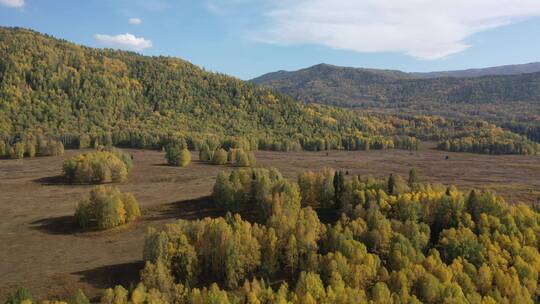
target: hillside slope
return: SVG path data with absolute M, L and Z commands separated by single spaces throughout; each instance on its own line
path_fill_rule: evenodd
M 180 59 L 165 57 L 148 57 L 129 52 L 95 49 L 84 47 L 25 29 L 0 28 L 0 134 L 5 138 L 29 132 L 43 132 L 52 136 L 74 137 L 87 133 L 99 137 L 113 137 L 113 141 L 138 146 L 160 146 L 165 138 L 173 136 L 193 141 L 211 138 L 222 141 L 227 137 L 243 137 L 255 142 L 270 145 L 301 144 L 305 147 L 330 137 L 337 143 L 344 136 L 373 134 L 374 129 L 355 113 L 322 106 L 308 106 L 288 97 L 226 75 L 211 73 Z
M 286 72 L 282 71 L 261 76 L 252 80 L 253 83 L 260 84 L 309 102 L 316 102 L 344 106 L 363 106 L 372 103 L 392 105 L 418 103 L 467 103 L 476 104 L 526 101 L 533 103 L 540 103 L 540 73 L 529 73 L 514 75 L 496 75 L 466 78 L 446 77 L 433 78 L 425 76 L 427 74 L 412 74 L 391 70 L 359 69 L 322 64 L 293 72 Z
M 23 138 L 40 134 L 61 139 L 65 145 L 77 145 L 80 137 L 90 135 L 92 142 L 136 147 L 159 148 L 172 141 L 185 141 L 193 150 L 208 142 L 214 145 L 231 146 L 247 145 L 254 149 L 290 150 L 357 149 L 414 148 L 417 144 L 415 137 L 432 140 L 454 140 L 440 147 L 455 150 L 464 150 L 485 153 L 533 153 L 537 148 L 515 134 L 503 131 L 490 124 L 463 121 L 456 122 L 438 118 L 398 117 L 387 115 L 373 115 L 321 105 L 306 105 L 287 96 L 226 75 L 211 73 L 180 59 L 165 57 L 148 57 L 129 52 L 95 49 L 81 46 L 28 30 L 17 28 L 0 28 L 0 139 L 11 145 Z M 476 145 L 474 149 L 471 141 L 467 141 L 468 148 L 463 149 L 461 143 L 455 142 L 458 138 L 473 138 Z M 384 78 L 400 78 L 399 74 L 389 70 Z M 381 81 L 374 76 L 373 83 Z
M 450 77 L 431 78 L 434 76 L 477 75 L 484 73 L 512 73 L 536 71 L 537 64 L 445 73 L 412 74 L 395 71 L 348 68 L 322 64 L 293 72 L 282 72 L 271 73 L 252 80 L 253 83 L 259 84 L 309 103 L 318 103 L 346 107 L 352 107 L 379 112 L 415 115 L 438 115 L 448 118 L 484 119 L 529 136 L 533 140 L 540 141 L 540 72 L 509 75 L 496 75 L 464 78 Z

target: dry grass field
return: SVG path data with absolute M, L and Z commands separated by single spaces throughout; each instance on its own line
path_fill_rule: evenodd
M 207 197 L 211 192 L 217 171 L 232 168 L 221 167 L 195 162 L 184 169 L 164 166 L 164 153 L 155 151 L 127 150 L 134 155 L 134 167 L 127 183 L 118 185 L 122 191 L 132 192 L 140 202 L 143 209 L 143 219 L 124 227 L 104 232 L 83 232 L 77 229 L 72 216 L 77 202 L 90 191 L 91 186 L 64 185 L 59 177 L 63 160 L 82 151 L 67 150 L 65 156 L 17 160 L 0 159 L 0 301 L 19 286 L 26 286 L 39 298 L 62 297 L 81 287 L 89 296 L 95 297 L 103 288 L 121 283 L 128 287 L 132 280 L 136 280 L 141 263 L 145 229 L 149 226 L 157 226 L 182 218 L 190 219 L 221 214 L 213 208 Z M 540 157 L 516 156 L 493 156 L 462 153 L 450 153 L 437 151 L 428 146 L 415 153 L 406 151 L 330 152 L 301 152 L 295 153 L 257 152 L 258 166 L 279 168 L 287 178 L 295 178 L 299 171 L 319 169 L 326 166 L 347 170 L 352 174 L 371 174 L 375 176 L 386 176 L 390 173 L 398 173 L 405 176 L 411 167 L 418 168 L 421 180 L 455 185 L 462 189 L 468 189 L 473 186 L 494 191 L 502 195 L 511 203 L 519 201 L 529 202 L 540 195 Z

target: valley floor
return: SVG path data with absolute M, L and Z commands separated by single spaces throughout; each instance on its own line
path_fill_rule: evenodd
M 208 198 L 218 171 L 231 168 L 204 164 L 196 161 L 186 168 L 165 167 L 164 153 L 155 151 L 125 150 L 134 155 L 134 167 L 127 183 L 119 185 L 121 190 L 133 193 L 143 208 L 143 218 L 129 226 L 106 232 L 81 232 L 76 227 L 72 216 L 77 202 L 93 187 L 64 185 L 59 177 L 63 160 L 82 151 L 68 150 L 64 156 L 17 160 L 0 159 L 0 300 L 21 285 L 30 289 L 37 298 L 64 296 L 81 287 L 89 296 L 96 296 L 102 289 L 120 283 L 127 287 L 137 276 L 142 264 L 142 251 L 145 231 L 148 226 L 159 226 L 180 218 L 191 219 L 222 214 L 214 208 Z M 530 202 L 540 195 L 540 156 L 494 156 L 463 153 L 451 153 L 434 150 L 432 145 L 427 145 L 417 152 L 387 151 L 347 152 L 343 151 L 286 153 L 261 151 L 256 153 L 259 166 L 278 168 L 288 178 L 295 178 L 299 172 L 327 167 L 346 170 L 351 174 L 371 174 L 375 176 L 386 176 L 391 173 L 398 173 L 405 177 L 410 168 L 414 167 L 420 172 L 420 180 L 455 185 L 464 190 L 474 186 L 492 190 L 503 195 L 509 203 Z

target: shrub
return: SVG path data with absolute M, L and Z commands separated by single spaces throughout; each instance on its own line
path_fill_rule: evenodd
M 36 148 L 34 143 L 30 141 L 29 141 L 27 142 L 26 143 L 25 152 L 26 156 L 32 158 L 36 156 Z
M 171 144 L 166 147 L 166 159 L 168 164 L 174 166 L 179 166 L 184 167 L 190 164 L 191 160 L 191 152 L 185 148 L 182 148 L 180 145 L 176 144 Z
M 25 146 L 23 143 L 19 142 L 10 148 L 10 157 L 14 159 L 21 159 L 24 157 L 25 151 Z
M 107 147 L 103 148 L 103 151 L 109 152 L 114 154 L 115 155 L 126 165 L 126 168 L 129 172 L 133 166 L 133 162 L 132 157 L 130 154 L 126 153 L 120 149 L 113 147 L 108 146 L 110 147 Z
M 227 163 L 227 152 L 223 149 L 219 148 L 221 149 L 216 150 L 213 157 L 212 162 L 217 165 L 223 165 Z
M 0 157 L 6 156 L 7 154 L 8 147 L 4 141 L 2 140 L 0 140 Z
M 100 229 L 109 229 L 132 221 L 140 217 L 140 208 L 138 203 L 132 194 L 128 193 L 122 193 L 117 187 L 97 186 L 91 190 L 88 198 L 79 203 L 75 212 L 75 217 L 80 227 L 85 228 L 94 226 Z
M 90 147 L 91 143 L 91 139 L 89 135 L 85 134 L 83 134 L 79 136 L 78 141 L 78 145 L 79 149 L 87 148 Z
M 55 140 L 44 140 L 46 141 L 41 141 L 38 143 L 38 147 L 37 149 L 38 155 L 43 156 L 54 156 L 63 155 L 64 153 L 64 147 L 62 143 L 62 142 Z
M 56 156 L 63 155 L 64 153 L 64 145 L 59 141 L 49 141 L 48 147 L 48 151 L 47 151 L 49 156 Z
M 190 151 L 186 149 L 182 149 L 180 152 L 179 159 L 179 165 L 182 167 L 184 167 L 190 164 L 192 156 Z
M 237 155 L 236 163 L 237 165 L 245 167 L 250 166 L 250 164 L 249 159 L 247 154 L 243 149 L 239 149 L 236 155 Z
M 76 183 L 95 183 L 122 182 L 127 180 L 128 166 L 116 155 L 110 152 L 104 151 L 98 151 L 96 152 L 88 153 L 75 156 L 64 162 L 63 169 L 64 176 L 69 182 Z
M 231 164 L 244 167 L 254 166 L 256 162 L 256 160 L 253 152 L 251 151 L 246 152 L 244 149 L 240 148 L 238 149 L 230 149 L 228 153 L 228 159 Z
M 199 160 L 204 162 L 213 160 L 213 156 L 208 147 L 209 146 L 204 146 L 199 152 Z

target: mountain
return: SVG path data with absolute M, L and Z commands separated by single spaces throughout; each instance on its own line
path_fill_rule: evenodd
M 288 96 L 223 74 L 211 73 L 181 59 L 166 57 L 149 57 L 130 52 L 85 47 L 29 30 L 17 28 L 0 28 L 0 136 L 0 140 L 10 145 L 22 140 L 34 140 L 39 136 L 55 137 L 68 146 L 76 146 L 83 137 L 95 143 L 148 148 L 160 148 L 171 142 L 184 142 L 194 150 L 204 146 L 243 147 L 289 151 L 294 150 L 415 148 L 418 143 L 416 138 L 449 141 L 442 149 L 490 153 L 533 153 L 540 149 L 515 133 L 503 131 L 490 124 L 465 121 L 451 121 L 435 117 L 400 117 L 392 115 L 366 115 L 362 112 L 322 105 L 307 105 Z M 385 71 L 382 76 L 366 71 L 374 85 L 385 79 L 400 79 L 402 74 L 392 71 Z M 471 138 L 465 142 L 453 142 L 460 138 Z
M 372 111 L 396 114 L 423 115 L 438 115 L 449 118 L 485 119 L 526 135 L 540 142 L 540 72 L 536 72 L 540 64 L 533 64 L 499 67 L 485 69 L 448 72 L 423 73 L 408 73 L 392 70 L 360 69 L 334 66 L 322 64 L 293 72 L 279 72 L 267 74 L 251 81 L 309 103 L 318 103 L 346 107 L 352 107 Z M 505 74 L 519 73 L 520 72 L 534 72 L 511 75 L 493 75 L 461 78 L 455 77 L 436 77 L 443 75 L 447 76 L 466 75 L 482 75 L 486 73 Z
M 419 78 L 428 78 L 451 77 L 461 78 L 474 77 L 488 76 L 507 75 L 516 75 L 523 74 L 540 72 L 540 62 L 535 62 L 531 63 L 511 65 L 507 65 L 492 67 L 472 69 L 449 71 L 444 71 L 421 73 L 409 73 L 412 75 Z
M 194 149 L 204 142 L 232 146 L 248 143 L 251 146 L 280 150 L 299 149 L 328 149 L 342 146 L 342 140 L 352 137 L 364 140 L 379 147 L 398 146 L 393 137 L 398 132 L 385 117 L 367 119 L 355 112 L 324 106 L 303 104 L 290 97 L 223 74 L 211 73 L 181 59 L 166 57 L 149 57 L 130 52 L 89 48 L 25 29 L 17 28 L 0 28 L 0 134 L 0 138 L 12 143 L 20 138 L 41 134 L 60 138 L 66 143 L 75 145 L 79 137 L 89 135 L 97 142 L 143 147 L 159 148 L 169 141 L 175 140 L 186 141 Z
M 255 83 L 262 84 L 291 77 L 295 74 L 307 74 L 336 72 L 344 74 L 351 78 L 360 77 L 370 75 L 376 79 L 382 80 L 411 79 L 425 79 L 449 77 L 456 78 L 470 78 L 486 76 L 515 75 L 534 73 L 540 72 L 540 62 L 534 62 L 525 64 L 507 65 L 492 67 L 461 70 L 426 72 L 406 72 L 395 70 L 361 68 L 343 67 L 322 63 L 308 68 L 295 71 L 283 71 L 272 72 L 250 80 Z
M 403 104 L 420 103 L 467 103 L 471 104 L 519 102 L 528 102 L 537 103 L 540 99 L 540 72 L 534 73 L 511 75 L 500 75 L 464 78 L 449 77 L 429 78 L 419 78 L 413 74 L 390 70 L 358 69 L 321 64 L 294 72 L 286 72 L 282 71 L 265 75 L 252 80 L 253 83 L 259 84 L 290 95 L 308 102 L 322 103 L 343 106 L 363 106 L 372 104 L 387 106 L 399 106 Z

